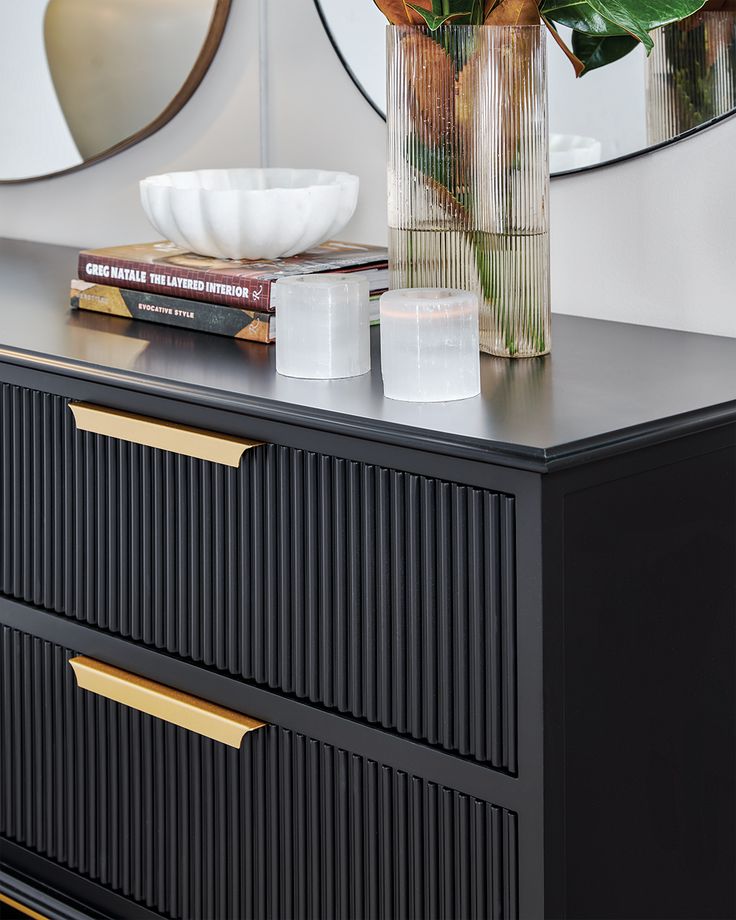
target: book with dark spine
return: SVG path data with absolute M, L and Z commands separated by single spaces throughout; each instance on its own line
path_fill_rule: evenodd
M 273 312 L 270 302 L 270 285 L 283 277 L 307 273 L 358 271 L 369 278 L 371 293 L 383 291 L 388 287 L 387 248 L 339 242 L 329 242 L 288 258 L 262 261 L 226 260 L 196 255 L 165 241 L 81 251 L 79 258 L 79 278 L 88 282 L 105 285 L 119 285 L 121 289 L 135 290 L 266 312 Z
M 269 343 L 275 340 L 275 316 L 272 314 L 151 293 L 142 292 L 78 280 L 72 280 L 70 298 L 72 308 L 158 323 L 258 342 Z

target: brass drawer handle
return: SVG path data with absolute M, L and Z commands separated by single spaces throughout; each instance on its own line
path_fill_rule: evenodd
M 173 423 L 160 421 L 142 416 L 104 408 L 81 402 L 69 402 L 78 429 L 207 461 L 238 467 L 243 453 L 264 442 L 246 440 Z
M 80 688 L 135 709 L 238 749 L 245 734 L 265 726 L 264 722 L 179 691 L 158 683 L 84 656 L 77 656 L 69 661 L 74 671 L 77 683 Z
M 41 914 L 29 907 L 2 893 L 0 893 L 0 903 L 3 903 L 7 905 L 12 909 L 36 920 L 49 920 L 46 916 Z

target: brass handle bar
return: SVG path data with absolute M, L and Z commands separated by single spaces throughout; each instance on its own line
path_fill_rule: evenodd
M 23 914 L 36 920 L 49 920 L 46 916 L 41 914 L 33 909 L 0 892 L 0 903 L 3 903 L 7 905 L 13 910 Z
M 238 468 L 243 452 L 263 443 L 229 436 L 204 430 L 101 407 L 81 402 L 70 402 L 69 406 L 74 416 L 76 427 L 80 430 L 102 435 L 199 459 L 227 465 Z
M 254 718 L 209 702 L 101 662 L 82 656 L 68 660 L 74 672 L 78 687 L 238 749 L 245 734 L 268 724 Z

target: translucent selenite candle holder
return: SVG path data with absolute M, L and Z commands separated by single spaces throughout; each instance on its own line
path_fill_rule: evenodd
M 392 399 L 419 402 L 455 401 L 480 394 L 479 339 L 479 310 L 477 296 L 472 292 L 438 288 L 421 289 L 398 289 L 383 294 L 380 301 L 381 360 L 385 396 Z
M 334 379 L 362 375 L 370 370 L 369 282 L 366 276 L 353 273 L 326 273 L 301 275 L 279 280 L 272 288 L 272 299 L 276 312 L 276 371 L 285 376 L 315 379 Z

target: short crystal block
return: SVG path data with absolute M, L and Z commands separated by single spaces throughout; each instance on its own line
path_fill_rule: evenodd
M 480 391 L 478 299 L 474 293 L 449 289 L 398 289 L 383 294 L 380 303 L 382 368 L 385 396 L 394 399 L 422 402 L 431 402 L 455 400 L 477 396 Z

